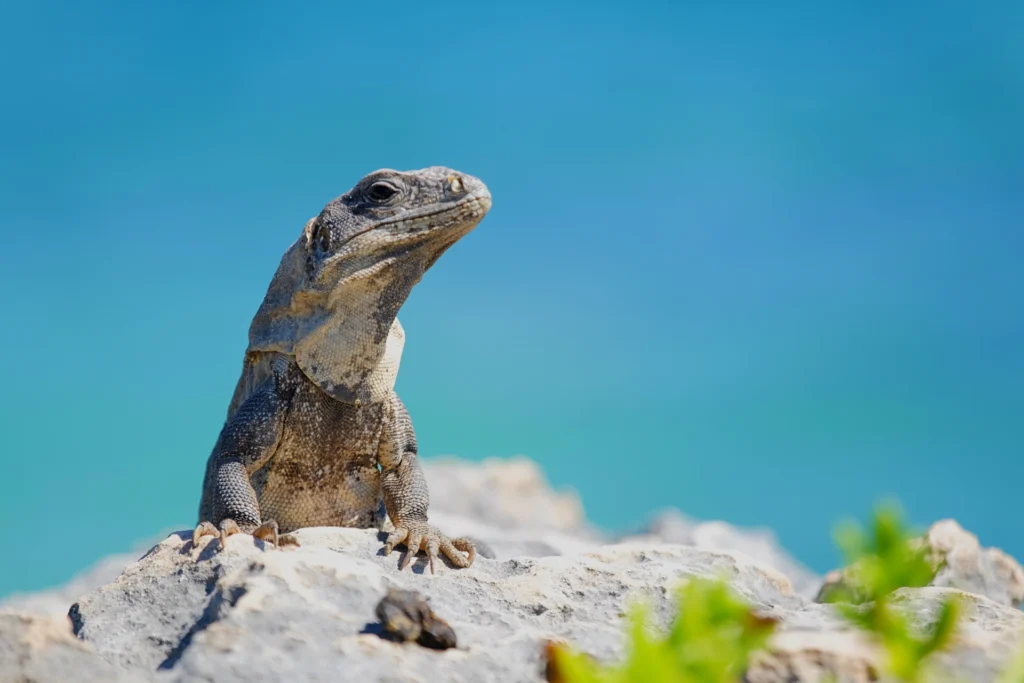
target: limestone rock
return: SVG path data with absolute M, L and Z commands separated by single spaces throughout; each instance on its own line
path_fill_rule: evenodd
M 490 458 L 478 463 L 448 457 L 423 459 L 422 463 L 431 494 L 431 520 L 452 536 L 470 536 L 479 543 L 478 552 L 501 557 L 542 556 L 581 552 L 599 547 L 607 538 L 587 523 L 579 497 L 573 491 L 553 491 L 536 462 L 524 457 L 504 459 Z M 66 616 L 69 608 L 78 598 L 112 581 L 128 566 L 169 533 L 169 529 L 131 551 L 103 558 L 62 586 L 27 594 L 15 594 L 0 601 L 0 611 Z M 186 523 L 173 528 L 186 528 Z
M 896 591 L 894 604 L 903 611 L 911 615 L 919 626 L 932 623 L 937 617 L 942 604 L 951 596 L 958 596 L 965 612 L 956 639 L 956 650 L 937 654 L 936 669 L 951 676 L 954 680 L 975 681 L 994 681 L 1009 659 L 1019 653 L 1024 645 L 1024 612 L 980 595 L 964 592 L 954 588 L 934 586 L 914 589 L 905 588 Z
M 713 550 L 743 553 L 758 562 L 774 568 L 784 574 L 790 581 L 798 594 L 810 597 L 816 594 L 822 583 L 821 578 L 782 549 L 773 532 L 764 528 L 743 529 L 721 521 L 701 521 L 695 520 L 674 509 L 667 509 L 658 514 L 641 532 L 623 537 L 622 541 L 675 543 Z
M 122 553 L 105 557 L 61 586 L 48 590 L 22 594 L 11 595 L 0 603 L 0 612 L 12 612 L 26 614 L 48 615 L 59 618 L 65 618 L 69 608 L 78 598 L 117 578 L 126 566 L 135 561 L 145 553 L 145 548 L 137 552 Z M 147 548 L 154 544 L 149 542 Z
M 496 527 L 541 528 L 575 532 L 586 529 L 588 525 L 581 502 L 577 494 L 571 490 L 555 491 L 551 487 L 537 463 L 523 456 L 505 459 L 487 458 L 477 464 L 449 457 L 422 460 L 422 464 L 431 494 L 432 507 L 441 512 L 469 517 Z
M 799 604 L 784 577 L 742 558 L 677 546 L 650 549 L 627 545 L 611 546 L 583 555 L 497 561 L 480 558 L 468 571 L 445 567 L 432 577 L 420 557 L 412 571 L 398 572 L 396 556 L 382 556 L 380 534 L 367 530 L 322 528 L 297 531 L 302 548 L 264 551 L 250 536 L 232 536 L 221 553 L 208 546 L 194 558 L 188 532 L 172 535 L 115 581 L 83 599 L 71 610 L 77 633 L 106 659 L 131 670 L 168 671 L 176 681 L 207 677 L 220 681 L 247 680 L 272 673 L 293 680 L 318 680 L 329 672 L 344 672 L 343 680 L 537 680 L 542 642 L 549 637 L 569 639 L 605 658 L 622 654 L 621 616 L 631 599 L 649 596 L 667 619 L 672 588 L 683 576 L 724 574 L 734 578 L 742 594 L 770 611 Z M 374 610 L 388 588 L 419 591 L 459 635 L 459 649 L 441 653 L 382 640 Z
M 79 680 L 127 683 L 146 680 L 150 677 L 143 674 L 123 671 L 99 658 L 87 644 L 74 637 L 67 617 L 56 617 L 10 613 L 1 613 L 0 618 L 0 683 L 17 683 Z
M 872 683 L 881 679 L 882 655 L 867 638 L 855 633 L 840 631 L 803 631 L 795 630 L 780 632 L 771 639 L 768 650 L 754 654 L 744 678 L 745 683 Z
M 490 458 L 477 463 L 445 457 L 422 460 L 431 495 L 431 520 L 451 536 L 468 536 L 476 540 L 481 555 L 502 558 L 578 554 L 597 549 L 614 538 L 588 524 L 579 498 L 573 491 L 554 491 L 535 462 L 523 457 L 504 459 Z M 738 551 L 785 574 L 800 595 L 813 595 L 822 581 L 781 549 L 769 530 L 741 529 L 722 522 L 695 522 L 673 509 L 659 514 L 643 531 L 618 538 L 627 541 L 676 543 L 715 550 Z M 76 599 L 112 580 L 156 542 L 166 536 L 166 532 L 133 552 L 107 557 L 63 586 L 27 595 L 15 595 L 0 603 L 0 609 L 63 616 Z
M 545 642 L 569 641 L 603 661 L 624 655 L 623 615 L 633 599 L 647 599 L 664 626 L 674 613 L 674 586 L 690 577 L 722 576 L 762 614 L 780 621 L 768 651 L 757 655 L 745 677 L 751 683 L 838 680 L 858 683 L 883 679 L 880 652 L 837 616 L 832 606 L 810 601 L 819 579 L 780 549 L 771 532 L 691 520 L 672 510 L 660 515 L 642 532 L 615 539 L 588 525 L 577 495 L 552 490 L 535 464 L 524 459 L 470 463 L 444 459 L 424 462 L 433 500 L 431 520 L 451 535 L 470 535 L 493 549 L 497 559 L 480 558 L 466 571 L 444 565 L 431 577 L 422 556 L 406 572 L 397 571 L 399 553 L 382 556 L 383 536 L 375 531 L 337 528 L 304 529 L 297 532 L 302 548 L 269 550 L 246 534 L 229 537 L 227 549 L 191 547 L 191 528 L 167 536 L 148 552 L 110 558 L 62 588 L 9 600 L 0 607 L 0 682 L 81 680 L 174 682 L 283 680 L 292 681 L 541 681 Z M 942 655 L 937 664 L 962 680 L 989 681 L 1024 640 L 1024 613 L 1014 608 L 1024 593 L 1021 566 L 998 550 L 981 548 L 975 537 L 948 520 L 929 529 L 926 541 L 940 569 L 934 587 L 899 591 L 897 603 L 922 625 L 933 619 L 942 600 L 958 587 L 971 608 L 953 652 Z M 386 639 L 375 609 L 389 589 L 417 591 L 457 635 L 458 647 L 442 651 Z M 68 630 L 68 606 L 70 614 L 76 640 Z M 32 611 L 43 617 L 3 612 Z
M 955 520 L 947 519 L 936 523 L 926 532 L 925 541 L 939 570 L 931 585 L 953 587 L 972 593 L 985 596 L 998 603 L 1019 606 L 1024 600 L 1024 570 L 1018 562 L 998 548 L 982 548 L 976 535 L 964 530 Z
M 569 641 L 603 661 L 623 656 L 623 613 L 634 599 L 647 599 L 663 625 L 674 612 L 674 588 L 689 577 L 722 576 L 762 614 L 780 620 L 780 632 L 747 674 L 749 682 L 826 680 L 833 673 L 841 681 L 866 681 L 878 678 L 879 660 L 873 648 L 839 619 L 831 606 L 816 604 L 793 593 L 787 577 L 742 555 L 669 544 L 618 544 L 575 555 L 494 560 L 480 559 L 467 571 L 445 566 L 431 577 L 422 555 L 410 571 L 398 572 L 396 555 L 382 556 L 380 534 L 363 529 L 317 528 L 297 531 L 302 548 L 268 551 L 247 535 L 231 536 L 226 550 L 192 549 L 188 531 L 172 535 L 112 583 L 85 597 L 71 610 L 76 632 L 104 659 L 127 670 L 169 681 L 335 680 L 368 681 L 541 681 L 543 644 L 549 640 Z M 943 666 L 972 680 L 990 681 L 1024 633 L 1024 613 L 977 596 L 966 596 L 975 608 L 955 651 Z M 374 609 L 389 589 L 418 591 L 458 635 L 459 647 L 442 652 L 380 638 L 382 629 Z M 930 620 L 950 588 L 926 588 L 901 592 L 899 603 L 922 624 Z
M 934 523 L 918 542 L 924 545 L 933 564 L 938 570 L 930 585 L 941 587 L 951 587 L 985 597 L 1004 605 L 1019 606 L 1024 598 L 1024 570 L 1018 562 L 997 548 L 982 548 L 976 536 L 964 530 L 956 521 L 947 519 Z M 823 601 L 828 594 L 845 584 L 852 572 L 850 567 L 828 573 L 818 595 L 818 601 Z
M 914 589 L 904 588 L 896 592 L 893 605 L 911 617 L 919 628 L 935 622 L 941 605 L 951 596 L 958 596 L 965 611 L 951 651 L 938 653 L 931 662 L 933 680 L 980 681 L 995 681 L 1011 658 L 1018 654 L 1024 643 L 1024 613 L 980 596 L 950 588 L 927 587 Z M 883 654 L 879 647 L 862 634 L 844 625 L 834 625 L 823 629 L 785 628 L 770 641 L 768 651 L 756 655 L 745 678 L 748 683 L 791 683 L 795 681 L 821 683 L 834 680 L 838 683 L 866 683 L 888 679 L 885 674 Z
M 584 552 L 598 547 L 607 542 L 607 537 L 587 522 L 579 496 L 571 490 L 554 491 L 536 462 L 524 457 L 504 459 L 489 458 L 477 463 L 444 457 L 424 460 L 423 467 L 431 495 L 431 520 L 452 536 L 467 536 L 475 540 L 485 556 L 504 558 L 525 556 L 536 557 Z

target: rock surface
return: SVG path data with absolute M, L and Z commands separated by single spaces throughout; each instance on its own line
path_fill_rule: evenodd
M 81 680 L 88 681 L 108 681 L 112 683 L 130 683 L 148 680 L 150 676 L 124 671 L 98 657 L 90 646 L 72 635 L 68 618 L 42 615 L 23 615 L 0 612 L 0 683 L 20 683 Z
M 976 536 L 966 531 L 955 520 L 944 520 L 932 525 L 924 539 L 939 570 L 931 585 L 952 587 L 985 596 L 999 603 L 1018 606 L 1024 601 L 1024 570 L 1018 562 L 998 548 L 982 548 Z
M 123 571 L 125 567 L 139 559 L 156 543 L 166 537 L 170 529 L 142 545 L 136 546 L 136 550 L 105 557 L 61 586 L 51 589 L 37 592 L 11 595 L 0 603 L 0 611 L 52 616 L 62 618 L 67 616 L 69 606 L 82 596 L 116 579 Z
M 431 495 L 431 521 L 453 536 L 467 535 L 478 541 L 483 556 L 510 557 L 539 557 L 586 552 L 613 542 L 629 541 L 678 543 L 716 550 L 738 551 L 785 574 L 801 595 L 814 595 L 822 581 L 783 550 L 768 530 L 746 530 L 721 522 L 697 522 L 672 509 L 660 513 L 646 528 L 635 534 L 614 536 L 589 524 L 579 497 L 574 491 L 554 491 L 535 462 L 525 457 L 470 462 L 450 457 L 427 459 L 422 463 Z M 63 616 L 78 598 L 109 582 L 156 543 L 166 537 L 168 530 L 131 552 L 105 558 L 64 585 L 53 589 L 9 597 L 0 603 L 0 610 Z M 186 522 L 176 528 L 188 528 Z
M 832 673 L 849 682 L 878 679 L 878 656 L 871 646 L 838 619 L 830 606 L 817 604 L 794 594 L 786 577 L 741 555 L 674 545 L 615 544 L 577 555 L 478 561 L 468 571 L 445 567 L 431 577 L 422 557 L 405 573 L 397 569 L 397 557 L 382 555 L 380 534 L 367 530 L 319 528 L 298 531 L 301 549 L 266 550 L 249 536 L 232 536 L 225 551 L 192 548 L 188 532 L 171 535 L 114 582 L 83 598 L 70 612 L 76 632 L 106 662 L 171 681 L 250 681 L 261 677 L 281 680 L 424 681 L 539 681 L 543 643 L 549 639 L 568 640 L 603 660 L 623 655 L 622 615 L 634 599 L 650 600 L 663 623 L 671 617 L 673 589 L 688 577 L 726 576 L 737 591 L 763 614 L 782 621 L 772 652 L 760 658 L 747 676 L 753 681 L 824 680 Z M 969 680 L 991 680 L 1024 636 L 1024 613 L 979 596 L 964 594 L 973 608 L 956 652 L 945 657 L 944 669 Z M 419 591 L 457 633 L 459 648 L 443 652 L 384 640 L 374 608 L 390 588 Z M 921 623 L 928 623 L 951 588 L 904 589 L 899 602 Z
M 449 533 L 473 535 L 491 548 L 498 559 L 479 558 L 467 571 L 444 566 L 432 577 L 422 557 L 404 572 L 397 571 L 399 553 L 382 556 L 382 534 L 369 530 L 318 528 L 296 532 L 303 547 L 278 551 L 242 534 L 229 538 L 227 548 L 191 547 L 191 529 L 169 535 L 111 582 L 100 570 L 48 595 L 23 597 L 0 608 L 38 611 L 39 616 L 0 614 L 0 682 L 29 680 L 194 681 L 542 681 L 544 642 L 564 639 L 605 661 L 623 655 L 623 614 L 633 600 L 647 599 L 663 624 L 672 617 L 674 588 L 689 577 L 722 576 L 763 614 L 781 621 L 769 651 L 758 655 L 746 675 L 751 683 L 782 681 L 878 681 L 880 657 L 874 646 L 844 624 L 830 607 L 809 600 L 817 585 L 814 575 L 779 549 L 769 532 L 742 531 L 720 523 L 696 523 L 676 513 L 663 514 L 641 533 L 615 540 L 588 525 L 576 495 L 552 491 L 533 462 L 517 459 L 470 464 L 450 460 L 427 463 L 436 522 Z M 946 523 L 928 536 L 936 552 L 943 551 L 951 583 L 963 589 L 972 610 L 953 652 L 942 655 L 942 669 L 965 680 L 990 681 L 1024 638 L 1024 613 L 1012 607 L 1019 580 L 1013 560 L 989 550 L 970 550 L 969 534 Z M 375 609 L 389 589 L 418 591 L 457 634 L 458 647 L 442 651 L 386 639 Z M 954 588 L 940 586 L 900 591 L 899 603 L 922 625 L 934 618 L 939 604 Z M 72 589 L 79 597 L 69 619 L 51 615 Z
M 231 537 L 226 553 L 204 548 L 195 560 L 187 533 L 172 535 L 113 583 L 82 599 L 71 613 L 78 634 L 108 660 L 131 670 L 170 671 L 173 680 L 246 680 L 267 671 L 289 679 L 316 680 L 327 672 L 342 672 L 346 680 L 536 680 L 542 666 L 540 655 L 545 638 L 567 638 L 606 658 L 621 654 L 621 615 L 632 597 L 650 596 L 667 618 L 670 590 L 683 575 L 729 574 L 747 597 L 770 611 L 801 608 L 784 577 L 741 558 L 678 546 L 651 547 L 615 545 L 582 555 L 500 560 L 479 559 L 469 570 L 442 569 L 432 577 L 421 558 L 411 571 L 399 572 L 395 555 L 383 557 L 379 534 L 364 530 L 323 528 L 298 531 L 303 548 L 266 552 L 248 536 Z M 381 640 L 375 606 L 390 587 L 423 593 L 434 610 L 455 629 L 460 649 L 443 653 Z
M 977 537 L 963 529 L 956 521 L 947 519 L 937 522 L 930 527 L 919 542 L 923 544 L 937 572 L 930 585 L 941 587 L 951 587 L 986 597 L 997 603 L 1017 607 L 1024 599 L 1024 570 L 1016 560 L 997 548 L 982 548 Z M 850 576 L 850 567 L 827 574 L 818 595 L 818 600 L 822 601 L 827 594 L 845 584 Z
M 642 532 L 618 538 L 619 542 L 635 542 L 674 543 L 707 549 L 742 553 L 759 562 L 778 570 L 789 579 L 796 593 L 810 597 L 816 594 L 822 583 L 821 578 L 782 550 L 773 532 L 768 529 L 742 529 L 721 521 L 710 521 L 702 522 L 691 518 L 674 509 L 669 509 L 658 514 Z

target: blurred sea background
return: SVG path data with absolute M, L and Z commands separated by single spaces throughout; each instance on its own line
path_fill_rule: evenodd
M 1024 439 L 1024 3 L 521 2 L 513 3 L 64 3 L 44 0 L 0 9 L 0 309 L 3 380 L 0 396 L 0 516 L 4 542 L 0 595 L 58 584 L 95 560 L 173 526 L 194 523 L 205 460 L 218 434 L 241 364 L 248 326 L 283 251 L 324 204 L 374 169 L 446 165 L 485 179 L 495 198 L 491 215 L 431 270 L 400 313 L 408 338 L 398 388 L 417 426 L 422 452 L 476 458 L 525 454 L 539 461 L 554 484 L 579 490 L 591 520 L 612 530 L 633 528 L 667 505 L 697 517 L 773 528 L 788 551 L 820 572 L 839 563 L 829 532 L 844 516 L 864 517 L 876 501 L 896 496 L 917 525 L 952 516 L 989 544 L 1024 558 L 1020 505 Z

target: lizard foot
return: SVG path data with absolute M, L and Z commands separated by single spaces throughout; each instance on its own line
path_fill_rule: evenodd
M 203 521 L 194 530 L 192 538 L 192 544 L 193 550 L 198 549 L 200 541 L 206 536 L 215 537 L 219 536 L 219 531 L 213 524 L 208 521 Z
M 395 524 L 395 530 L 388 535 L 384 548 L 384 554 L 388 556 L 396 545 L 405 544 L 408 550 L 399 564 L 399 570 L 404 569 L 416 556 L 425 542 L 425 550 L 428 557 L 431 573 L 435 573 L 435 561 L 440 550 L 456 567 L 467 568 L 473 563 L 476 553 L 475 546 L 469 539 L 463 538 L 450 539 L 433 526 L 423 522 L 414 522 L 409 524 Z
M 194 530 L 192 540 L 193 548 L 198 548 L 201 540 L 207 536 L 219 539 L 221 548 L 225 547 L 227 537 L 241 532 L 239 526 L 231 519 L 223 519 L 220 524 L 219 529 L 210 522 L 206 521 L 201 522 Z
M 292 534 L 279 534 L 279 526 L 275 520 L 268 520 L 264 522 L 252 532 L 253 537 L 272 544 L 278 549 L 288 546 L 299 547 L 300 545 L 297 539 Z
M 226 548 L 227 537 L 240 533 L 244 533 L 242 528 L 232 519 L 226 518 L 220 522 L 219 528 L 208 521 L 201 522 L 193 532 L 192 543 L 194 549 L 198 548 L 200 543 L 204 537 L 213 537 L 218 539 L 221 549 Z M 252 536 L 266 542 L 272 543 L 275 547 L 280 548 L 286 546 L 299 546 L 298 541 L 289 534 L 279 535 L 277 522 L 273 520 L 268 520 L 252 531 Z

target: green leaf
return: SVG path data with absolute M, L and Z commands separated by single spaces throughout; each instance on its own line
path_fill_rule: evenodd
M 891 594 L 900 588 L 926 586 L 934 577 L 936 569 L 929 560 L 927 547 L 919 540 L 915 540 L 903 521 L 899 508 L 894 503 L 877 507 L 868 530 L 849 522 L 836 529 L 835 538 L 850 564 L 842 581 L 823 596 L 824 601 L 837 603 L 838 612 L 851 623 L 870 634 L 879 641 L 887 655 L 889 672 L 903 681 L 919 681 L 923 675 L 926 659 L 934 653 L 947 647 L 952 641 L 960 614 L 960 603 L 952 598 L 942 605 L 938 618 L 923 635 L 916 634 L 909 621 L 892 606 Z
M 637 683 L 651 681 L 662 683 L 737 683 L 744 672 L 753 652 L 764 647 L 775 627 L 775 620 L 757 615 L 748 604 L 736 596 L 723 581 L 692 579 L 679 590 L 677 615 L 665 636 L 652 636 L 653 629 L 649 608 L 642 604 L 635 605 L 629 615 L 629 654 L 621 665 L 614 667 L 600 667 L 584 656 L 559 648 L 553 656 L 558 681 L 566 683 Z

